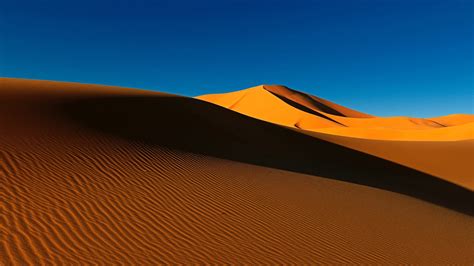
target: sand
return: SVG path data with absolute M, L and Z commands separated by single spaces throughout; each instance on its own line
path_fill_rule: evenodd
M 429 164 L 430 158 L 413 165 L 396 163 L 389 159 L 372 155 L 371 144 L 358 144 L 357 139 L 283 126 L 252 118 L 200 100 L 155 92 L 85 84 L 0 78 L 0 215 L 0 265 L 53 264 L 136 264 L 140 265 L 212 263 L 223 264 L 471 264 L 474 260 L 474 225 L 472 204 L 471 175 L 458 180 L 444 179 L 418 169 L 422 163 Z M 354 119 L 373 119 L 370 115 L 324 103 L 332 109 L 307 105 L 325 116 L 334 115 L 334 110 Z M 334 125 L 338 123 L 317 115 L 312 124 Z M 444 162 L 447 174 L 464 163 Z M 429 141 L 425 145 L 444 144 L 448 141 Z M 380 140 L 364 140 L 371 142 L 387 142 Z
M 474 122 L 464 124 L 446 127 L 434 128 L 430 128 L 422 130 L 414 130 L 394 129 L 381 127 L 371 128 L 340 127 L 324 128 L 313 129 L 312 131 L 334 135 L 356 138 L 377 140 L 410 141 L 453 141 L 470 140 L 474 139 Z
M 322 134 L 315 132 L 306 132 L 307 134 L 347 147 L 383 158 L 429 174 L 464 187 L 474 192 L 474 168 L 473 164 L 474 152 L 474 139 L 458 141 L 389 141 L 343 137 L 327 134 Z
M 293 90 L 283 86 L 275 85 L 262 85 L 230 93 L 203 95 L 196 98 L 210 102 L 249 116 L 255 118 L 285 126 L 336 135 L 367 139 L 391 140 L 448 141 L 474 139 L 474 115 L 459 114 L 427 119 L 407 117 L 378 117 L 353 110 L 318 97 Z

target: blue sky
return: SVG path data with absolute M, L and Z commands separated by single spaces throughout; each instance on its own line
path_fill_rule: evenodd
M 260 84 L 281 84 L 316 95 L 365 112 L 385 116 L 404 115 L 420 117 L 430 117 L 454 113 L 473 113 L 474 69 L 474 34 L 473 1 L 469 0 L 346 0 L 320 0 L 262 1 L 252 0 L 190 1 L 180 0 L 164 1 L 156 0 L 112 1 L 17 0 L 13 1 L 0 1 L 0 76 L 83 82 L 150 89 L 191 96 L 242 89 Z

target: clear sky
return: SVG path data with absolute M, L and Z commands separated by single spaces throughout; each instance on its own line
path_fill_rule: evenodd
M 470 0 L 318 0 L 259 1 L 255 0 L 186 1 L 182 0 L 77 0 L 0 0 L 0 76 L 69 81 L 115 85 L 163 91 L 190 96 L 242 89 L 261 84 L 281 84 L 319 96 L 362 111 L 383 116 L 402 115 L 429 117 L 455 113 L 473 113 L 474 69 L 474 18 L 474 1 Z

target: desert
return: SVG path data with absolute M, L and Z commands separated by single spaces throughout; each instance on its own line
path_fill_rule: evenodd
M 40 80 L 0 78 L 0 182 L 1 186 L 0 245 L 0 265 L 105 264 L 157 265 L 162 264 L 391 264 L 447 264 L 470 265 L 474 260 L 474 173 L 472 164 L 474 156 L 474 115 L 460 114 L 432 118 L 380 117 L 350 109 L 327 100 L 279 85 L 263 85 L 229 93 L 205 95 L 194 98 L 151 91 L 109 86 Z

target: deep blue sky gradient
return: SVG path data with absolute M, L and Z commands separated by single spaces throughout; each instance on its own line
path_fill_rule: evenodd
M 0 0 L 0 76 L 71 81 L 132 87 L 162 91 L 191 96 L 242 89 L 260 84 L 283 84 L 368 113 L 385 116 L 402 115 L 430 117 L 454 113 L 473 113 L 474 69 L 474 22 L 473 17 L 474 1 L 468 0 L 364 0 L 344 1 L 340 0 L 312 1 L 307 0 L 275 1 L 242 0 L 216 1 L 88 0 L 76 1 L 54 0 Z

